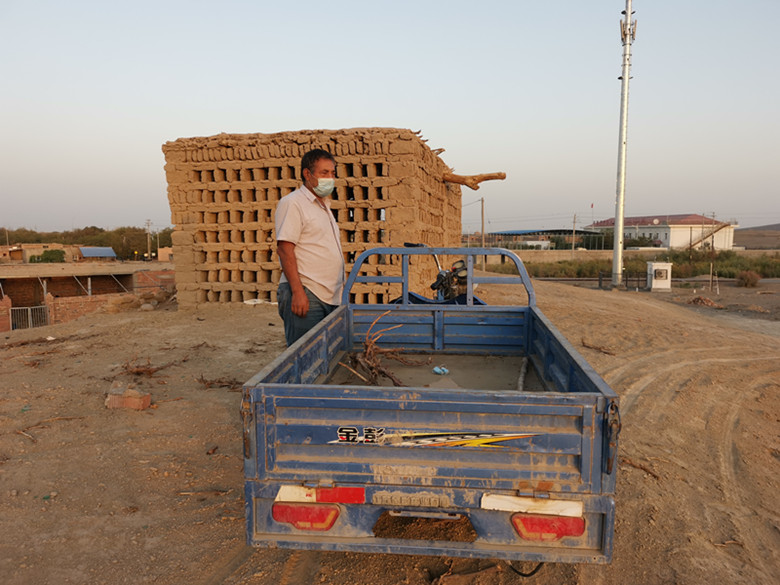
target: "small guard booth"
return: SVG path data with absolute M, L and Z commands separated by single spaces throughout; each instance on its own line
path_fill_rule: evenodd
M 653 292 L 658 291 L 671 291 L 671 284 L 672 262 L 665 262 L 647 261 L 647 286 L 649 290 Z

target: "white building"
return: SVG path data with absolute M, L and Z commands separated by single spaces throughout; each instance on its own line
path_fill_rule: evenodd
M 624 218 L 624 240 L 644 238 L 652 240 L 654 247 L 684 249 L 690 248 L 699 249 L 729 250 L 733 248 L 734 236 L 734 230 L 739 224 L 722 222 L 699 214 L 676 214 L 664 215 L 628 217 Z M 596 222 L 586 227 L 586 229 L 605 231 L 614 229 L 615 220 L 613 218 Z

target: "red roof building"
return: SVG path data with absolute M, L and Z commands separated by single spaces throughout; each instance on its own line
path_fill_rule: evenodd
M 638 239 L 643 238 L 651 240 L 655 246 L 663 248 L 679 248 L 710 249 L 721 250 L 733 248 L 734 229 L 739 226 L 735 223 L 724 222 L 699 214 L 671 214 L 665 215 L 636 216 L 624 218 L 624 239 Z M 615 222 L 614 218 L 598 221 L 586 227 L 590 229 L 602 231 L 613 230 Z

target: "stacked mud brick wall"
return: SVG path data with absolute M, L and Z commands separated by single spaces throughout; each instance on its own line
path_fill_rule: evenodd
M 274 214 L 278 201 L 301 185 L 300 160 L 305 152 L 320 147 L 334 154 L 337 165 L 336 189 L 331 197 L 333 211 L 339 225 L 348 273 L 360 252 L 376 246 L 402 246 L 406 242 L 424 243 L 430 246 L 458 246 L 461 229 L 461 187 L 442 181 L 442 175 L 451 170 L 417 133 L 405 129 L 363 128 L 358 129 L 285 132 L 273 134 L 221 134 L 213 137 L 183 138 L 163 145 L 169 199 L 174 227 L 173 246 L 178 302 L 182 308 L 217 302 L 241 302 L 255 299 L 275 301 L 280 274 L 274 227 Z M 411 289 L 422 293 L 436 276 L 434 261 L 419 259 L 412 264 Z M 384 302 L 399 292 L 393 286 L 364 284 L 357 291 L 356 302 Z M 363 274 L 398 275 L 401 270 L 396 258 L 374 258 Z

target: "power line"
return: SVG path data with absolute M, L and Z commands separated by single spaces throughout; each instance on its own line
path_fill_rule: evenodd
M 477 199 L 477 200 L 467 204 L 462 204 L 461 207 L 462 208 L 470 206 L 481 202 L 482 199 Z

